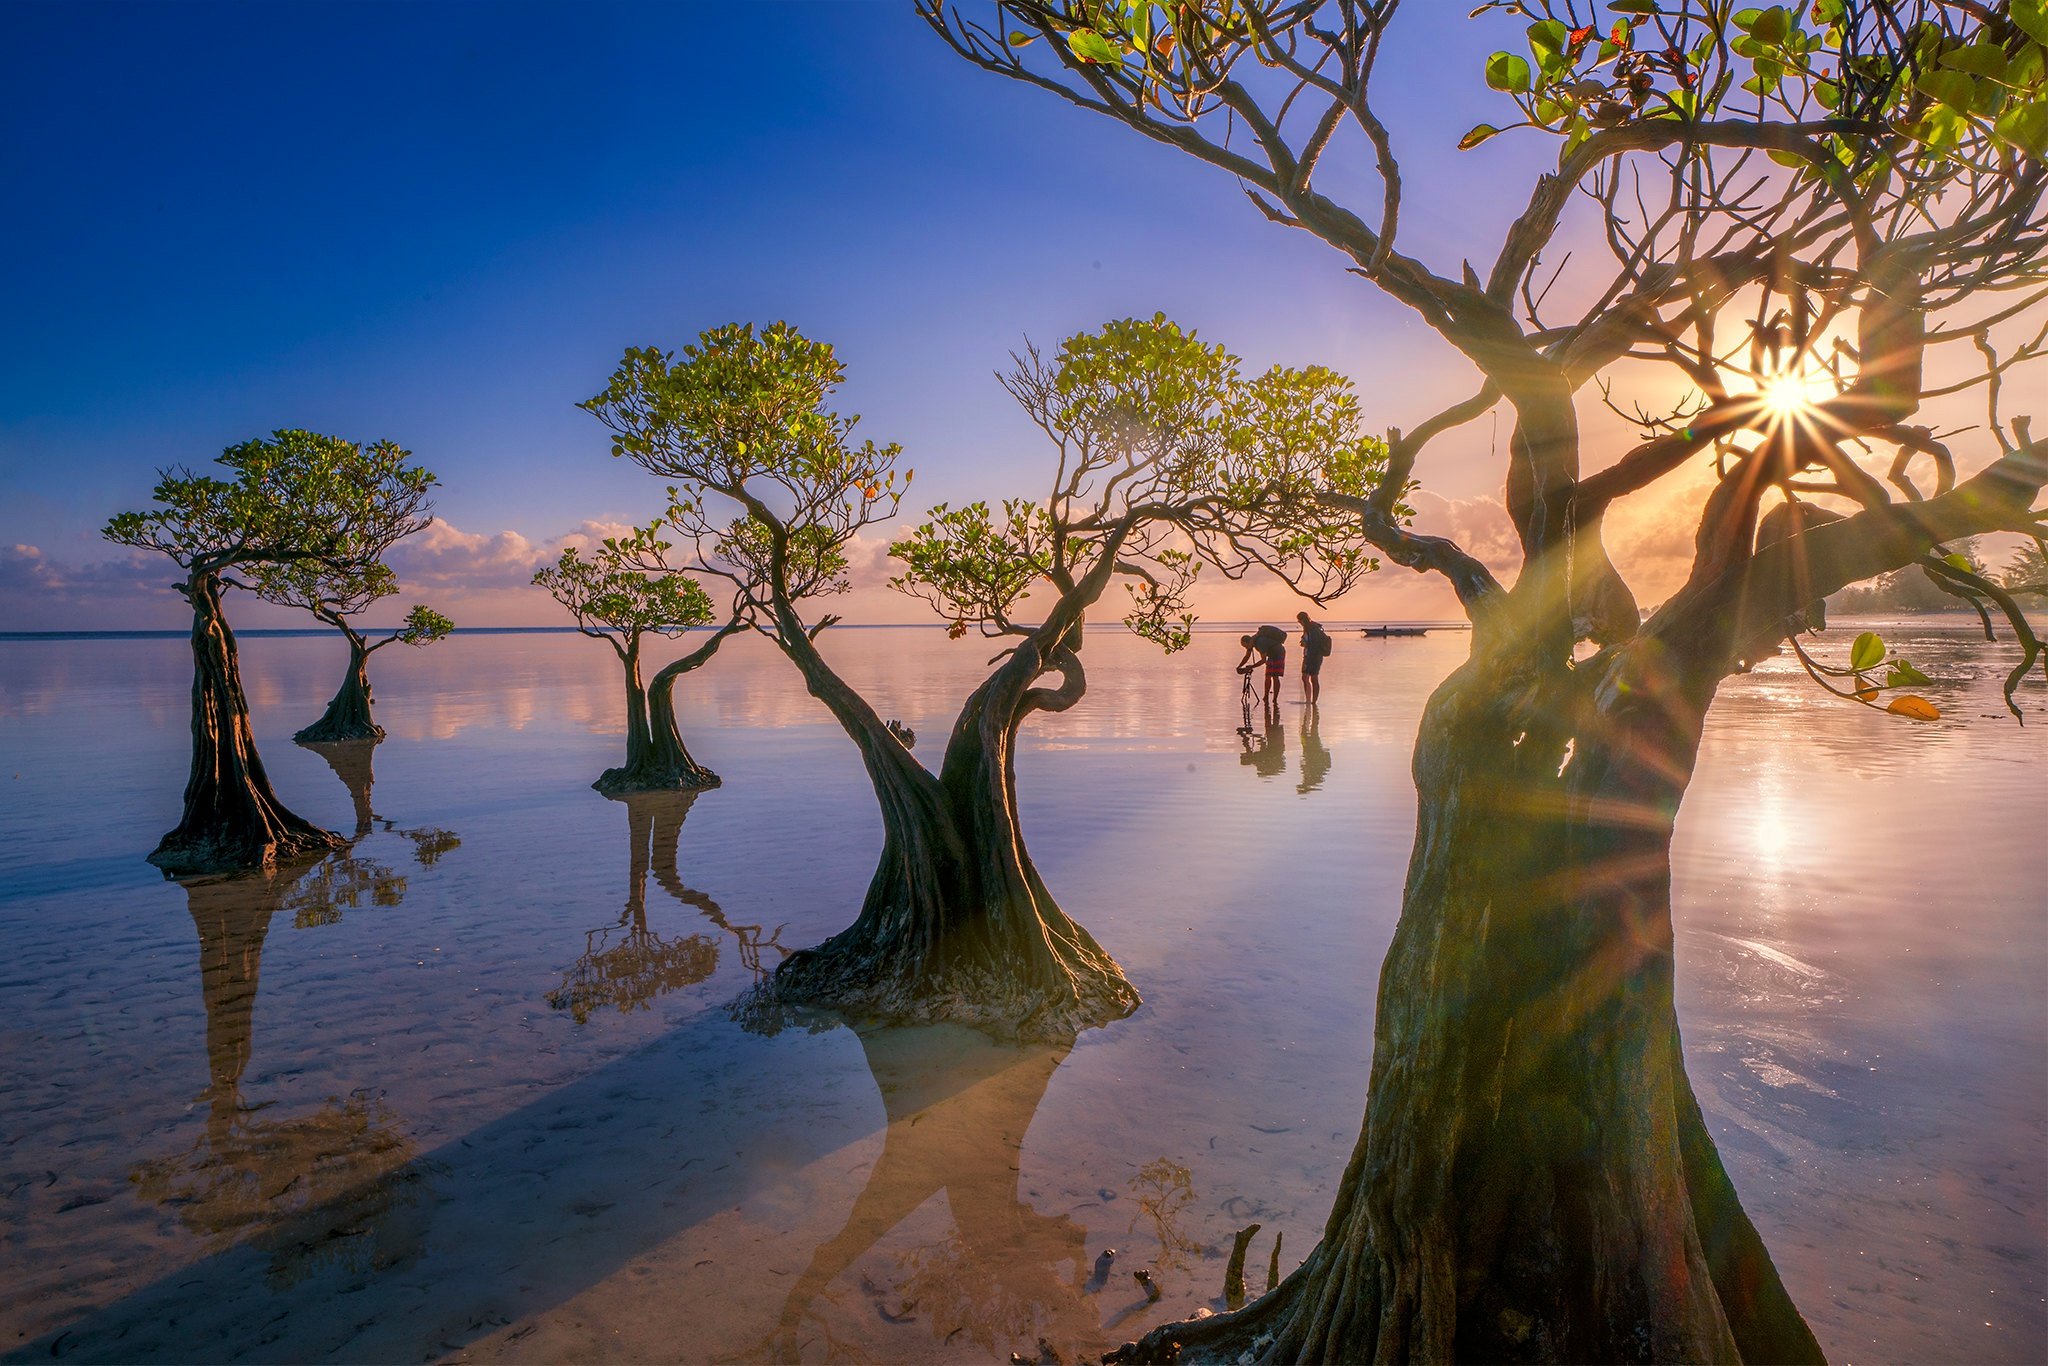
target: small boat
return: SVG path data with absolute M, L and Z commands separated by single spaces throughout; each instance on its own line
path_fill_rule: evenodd
M 1373 627 L 1369 626 L 1361 629 L 1364 636 L 1375 638 L 1398 637 L 1418 637 L 1425 636 L 1429 628 L 1410 626 L 1383 626 Z

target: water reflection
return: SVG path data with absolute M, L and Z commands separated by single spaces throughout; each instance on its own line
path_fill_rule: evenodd
M 349 792 L 355 820 L 354 839 L 349 846 L 322 859 L 304 875 L 303 883 L 285 896 L 282 905 L 293 912 L 294 928 L 314 928 L 340 922 L 344 910 L 369 905 L 388 908 L 398 906 L 407 892 L 407 877 L 384 862 L 357 853 L 358 844 L 381 824 L 383 832 L 400 835 L 414 843 L 413 858 L 422 867 L 432 867 L 444 854 L 460 846 L 460 838 L 450 831 L 434 827 L 399 828 L 394 821 L 377 816 L 373 809 L 374 752 L 381 739 L 368 739 L 334 743 L 301 743 L 301 747 L 319 754 Z
M 460 846 L 460 838 L 448 830 L 435 827 L 402 828 L 373 812 L 374 752 L 382 739 L 366 739 L 334 743 L 299 742 L 300 747 L 320 754 L 350 794 L 355 823 L 353 835 L 358 842 L 381 825 L 384 832 L 398 834 L 414 842 L 414 860 L 423 867 L 432 867 L 444 854 Z M 379 874 L 371 870 L 381 867 L 354 857 L 352 849 L 342 853 L 360 865 L 341 886 L 374 886 Z M 373 894 L 374 905 L 395 905 L 406 889 L 401 876 L 389 899 Z M 354 907 L 358 900 L 338 889 L 333 901 Z M 396 875 L 383 868 L 380 875 L 387 880 Z M 336 861 L 332 858 L 322 862 L 323 869 Z M 330 923 L 324 919 L 304 923 Z
M 320 754 L 350 794 L 354 815 L 354 835 L 360 837 L 371 833 L 376 817 L 372 807 L 371 795 L 374 782 L 374 751 L 380 739 L 364 739 L 352 741 L 329 743 L 298 742 L 302 748 Z
M 1239 757 L 1241 765 L 1252 768 L 1263 779 L 1269 779 L 1284 773 L 1286 765 L 1286 731 L 1277 710 L 1267 709 L 1261 719 L 1261 725 L 1255 729 L 1249 722 L 1237 730 L 1241 751 Z
M 669 876 L 662 879 L 663 887 L 683 904 L 716 906 L 708 897 L 684 887 L 676 870 L 676 846 L 686 814 L 699 793 L 685 792 L 606 794 L 628 807 L 629 863 L 626 904 L 615 922 L 586 932 L 586 950 L 566 972 L 561 985 L 545 997 L 552 1009 L 567 1010 L 580 1025 L 608 1005 L 623 1014 L 646 1008 L 656 996 L 705 980 L 717 968 L 718 944 L 708 936 L 696 933 L 671 940 L 655 933 L 647 926 L 646 886 L 656 847 L 662 849 Z
M 561 985 L 545 996 L 551 1008 L 568 1011 L 580 1025 L 608 1005 L 623 1014 L 647 1008 L 656 996 L 706 980 L 717 968 L 719 946 L 716 938 L 698 933 L 672 939 L 652 931 L 647 918 L 646 889 L 650 871 L 658 885 L 679 904 L 693 908 L 734 939 L 741 964 L 758 979 L 773 968 L 761 962 L 764 949 L 786 957 L 790 950 L 780 943 L 783 926 L 764 936 L 762 925 L 734 925 L 713 898 L 684 884 L 680 876 L 677 850 L 683 823 L 700 792 L 694 790 L 606 794 L 628 808 L 629 860 L 626 902 L 616 921 L 586 932 L 586 950 L 565 973 Z
M 296 921 L 339 918 L 323 901 L 334 889 L 354 887 L 357 875 L 329 865 L 357 863 L 345 851 L 313 863 L 182 882 L 197 935 L 209 1083 L 199 1099 L 207 1109 L 203 1129 L 187 1150 L 137 1163 L 128 1174 L 141 1198 L 174 1211 L 181 1223 L 219 1248 L 255 1234 L 271 1253 L 272 1283 L 292 1284 L 322 1264 L 385 1265 L 414 1242 L 398 1215 L 412 1206 L 418 1168 L 399 1180 L 387 1179 L 415 1157 L 415 1146 L 379 1097 L 362 1091 L 330 1098 L 306 1113 L 273 1115 L 243 1100 L 243 1079 L 251 1061 L 262 951 L 273 916 L 291 908 Z M 395 903 L 405 881 L 378 883 Z
M 1304 795 L 1320 788 L 1329 773 L 1332 762 L 1330 751 L 1323 742 L 1320 733 L 1320 709 L 1312 705 L 1303 710 L 1300 737 L 1302 750 L 1301 769 L 1301 781 L 1297 787 L 1297 792 Z
M 375 818 L 355 851 L 407 875 L 403 908 L 270 935 L 260 1027 L 239 1099 L 186 1107 L 206 1082 L 184 893 L 106 852 L 155 838 L 157 804 L 190 762 L 184 641 L 0 643 L 1 912 L 10 956 L 6 1144 L 15 1181 L 0 1182 L 0 1331 L 17 1344 L 63 1335 L 66 1356 L 191 1360 L 198 1344 L 281 1359 L 416 1360 L 490 1337 L 510 1359 L 711 1358 L 766 1341 L 800 1272 L 841 1223 L 883 1142 L 876 1083 L 852 1033 L 756 1039 L 703 1009 L 747 979 L 740 964 L 834 932 L 872 874 L 875 813 L 856 755 L 772 646 L 736 637 L 697 699 L 711 761 L 729 780 L 693 820 L 687 875 L 737 918 L 791 921 L 778 938 L 650 889 L 649 926 L 721 942 L 720 975 L 649 1010 L 574 1022 L 539 1006 L 588 927 L 618 918 L 617 816 L 581 786 L 617 740 L 611 662 L 573 635 L 469 636 L 395 662 L 380 709 L 399 763 L 375 748 L 378 807 L 408 804 L 464 831 L 464 851 L 423 869 L 434 849 Z M 1943 720 L 1918 726 L 1819 696 L 1789 658 L 1724 684 L 1675 841 L 1679 996 L 1688 1067 L 1735 1181 L 1831 1356 L 2035 1361 L 2047 1329 L 2041 1044 L 2048 947 L 2040 933 L 2045 685 L 2028 682 L 2024 729 L 2001 715 L 1996 660 L 1965 633 L 1936 624 L 1869 623 L 1931 675 Z M 1466 654 L 1463 637 L 1372 643 L 1315 728 L 1344 758 L 1305 802 L 1314 749 L 1285 711 L 1290 766 L 1273 782 L 1232 775 L 1235 633 L 1208 633 L 1170 660 L 1113 627 L 1090 641 L 1096 685 L 1082 705 L 1020 735 L 1020 794 L 1039 860 L 1157 988 L 1148 1011 L 1064 1061 L 1027 1138 L 1023 1200 L 1124 1250 L 1067 1337 L 1103 1346 L 1214 1301 L 1233 1229 L 1263 1222 L 1248 1270 L 1255 1291 L 1280 1226 L 1290 1265 L 1314 1243 L 1355 1135 L 1373 1012 L 1362 995 L 1391 934 L 1413 827 L 1409 748 L 1427 690 Z M 367 1086 L 430 1141 L 432 1238 L 419 1261 L 369 1279 L 335 1268 L 280 1296 L 263 1286 L 273 1226 L 322 1230 L 276 1215 L 211 1262 L 197 1154 L 164 1206 L 134 1198 L 137 1160 L 182 1152 L 207 1126 L 270 1125 Z M 932 1200 L 817 1294 L 796 1330 L 814 1360 L 820 1319 L 872 1359 L 987 1359 L 1036 1350 L 1030 1335 L 984 1352 L 897 1282 L 956 1243 L 948 1201 Z M 987 652 L 934 631 L 847 630 L 820 637 L 836 665 L 920 733 L 943 736 Z M 255 725 L 281 791 L 315 793 L 344 832 L 355 791 L 287 737 L 333 690 L 327 640 L 254 638 L 244 668 L 278 681 Z M 1197 1196 L 1176 1227 L 1209 1249 L 1148 1305 L 1131 1274 L 1158 1261 L 1129 1178 L 1162 1153 L 1188 1166 Z M 1290 934 L 1243 913 L 1287 886 Z M 684 886 L 658 833 L 649 872 Z M 1825 641 L 1839 661 L 1857 624 Z M 1132 1122 L 1158 1137 L 1131 1152 Z
M 344 909 L 358 909 L 365 904 L 392 909 L 402 903 L 408 885 L 406 877 L 379 860 L 355 855 L 353 845 L 320 859 L 281 900 L 282 908 L 292 911 L 294 929 L 310 929 L 341 922 Z
M 1069 1052 L 1066 1046 L 1008 1047 L 961 1027 L 861 1030 L 861 1043 L 888 1115 L 883 1148 L 841 1231 L 819 1247 L 784 1303 L 774 1336 L 746 1358 L 796 1361 L 801 1353 L 843 1360 L 858 1354 L 853 1344 L 834 1337 L 831 1313 L 812 1311 L 834 1282 L 935 1196 L 945 1195 L 952 1233 L 895 1257 L 888 1286 L 864 1273 L 858 1289 L 889 1324 L 922 1324 L 952 1359 L 1049 1344 L 1058 1355 L 1043 1359 L 1077 1361 L 1101 1334 L 1089 1291 L 1085 1228 L 1065 1215 L 1044 1215 L 1020 1192 L 1021 1145 L 1054 1073 Z
M 1160 1247 L 1156 1265 L 1160 1271 L 1186 1271 L 1192 1257 L 1201 1256 L 1203 1245 L 1184 1230 L 1184 1218 L 1196 1200 L 1191 1169 L 1164 1156 L 1146 1164 L 1127 1183 L 1136 1206 L 1128 1231 L 1136 1233 L 1142 1220 Z

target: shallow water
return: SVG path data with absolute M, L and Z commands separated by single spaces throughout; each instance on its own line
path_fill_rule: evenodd
M 784 953 L 844 926 L 872 870 L 880 827 L 852 746 L 761 643 L 741 640 L 682 686 L 689 742 L 726 784 L 698 797 L 608 801 L 586 784 L 618 758 L 622 703 L 611 653 L 576 635 L 472 636 L 376 657 L 381 746 L 322 754 L 289 743 L 339 680 L 340 650 L 320 637 L 247 639 L 243 659 L 259 740 L 279 793 L 300 813 L 361 837 L 345 857 L 267 878 L 168 884 L 141 858 L 174 821 L 187 755 L 188 655 L 181 639 L 0 642 L 0 983 L 11 1006 L 0 1019 L 0 1348 L 101 1359 L 1001 1359 L 1046 1340 L 1069 1362 L 1219 1299 L 1232 1232 L 1257 1221 L 1248 1279 L 1260 1289 L 1277 1232 L 1286 1269 L 1313 1246 L 1361 1115 L 1377 969 L 1392 931 L 1414 815 L 1407 755 L 1425 694 L 1463 654 L 1463 637 L 1338 642 L 1320 718 L 1238 733 L 1234 634 L 1205 634 L 1173 660 L 1115 631 L 1090 636 L 1091 694 L 1025 732 L 1018 781 L 1032 854 L 1064 906 L 1120 958 L 1147 1005 L 1068 1050 L 1002 1050 L 963 1030 L 742 1033 L 720 1008 Z M 1918 726 L 1824 699 L 1783 659 L 1722 689 L 1676 849 L 1680 1008 L 1691 1074 L 1732 1175 L 1824 1347 L 1835 1360 L 2038 1360 L 2048 1342 L 2048 1096 L 2044 689 L 2029 685 L 2032 726 L 1999 719 L 1996 657 L 1950 623 L 1899 628 L 1948 717 Z M 844 629 L 825 638 L 848 679 L 936 750 L 989 649 L 923 629 Z

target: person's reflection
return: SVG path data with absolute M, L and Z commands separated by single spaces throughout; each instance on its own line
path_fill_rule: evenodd
M 1009 1047 L 960 1026 L 861 1029 L 860 1039 L 888 1115 L 883 1148 L 841 1231 L 820 1246 L 789 1294 L 773 1337 L 760 1354 L 795 1361 L 800 1342 L 820 1333 L 829 1348 L 836 1338 L 830 1309 L 812 1309 L 836 1279 L 933 1197 L 943 1193 L 953 1226 L 951 1237 L 899 1257 L 894 1287 L 882 1291 L 863 1275 L 861 1283 L 887 1321 L 925 1324 L 950 1355 L 1001 1354 L 1021 1345 L 1035 1356 L 1038 1341 L 1049 1338 L 1065 1361 L 1078 1361 L 1099 1331 L 1099 1317 L 1087 1295 L 1086 1230 L 1068 1217 L 1042 1214 L 1020 1192 L 1021 1149 L 1027 1128 L 1069 1046 Z
M 1261 778 L 1271 778 L 1283 773 L 1286 763 L 1285 729 L 1276 709 L 1266 709 L 1263 714 L 1263 727 L 1255 730 L 1248 726 L 1238 730 L 1241 745 L 1240 764 L 1254 769 Z
M 277 1115 L 244 1104 L 241 1085 L 251 1057 L 262 950 L 273 915 L 289 906 L 314 915 L 322 889 L 344 881 L 325 867 L 346 850 L 313 863 L 182 882 L 200 944 L 199 960 L 208 1070 L 204 1131 L 185 1152 L 138 1163 L 129 1174 L 141 1198 L 174 1209 L 182 1224 L 222 1246 L 259 1233 L 272 1248 L 274 1276 L 290 1281 L 323 1260 L 388 1264 L 397 1253 L 393 1211 L 410 1203 L 407 1181 L 393 1179 L 417 1151 L 380 1100 L 364 1092 L 329 1099 L 308 1113 Z
M 1320 788 L 1331 767 L 1331 753 L 1322 741 L 1319 732 L 1319 709 L 1312 706 L 1305 709 L 1302 718 L 1300 737 L 1302 749 L 1301 766 L 1301 780 L 1297 788 L 1298 793 L 1306 794 Z
M 561 986 L 546 995 L 553 1009 L 567 1010 L 580 1025 L 608 1005 L 622 1013 L 647 1008 L 655 996 L 708 979 L 718 963 L 718 944 L 713 938 L 697 933 L 669 940 L 648 928 L 645 887 L 652 867 L 661 887 L 679 902 L 724 921 L 714 900 L 683 885 L 677 867 L 676 848 L 682 825 L 698 791 L 606 794 L 627 806 L 629 834 L 629 869 L 626 903 L 616 922 L 586 932 L 586 951 L 565 973 Z

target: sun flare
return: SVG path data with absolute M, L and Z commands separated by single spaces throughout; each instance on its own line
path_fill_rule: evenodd
M 1767 411 L 1775 418 L 1782 420 L 1793 418 L 1809 411 L 1822 397 L 1819 386 L 1813 378 L 1799 373 L 1787 373 L 1767 378 L 1760 383 L 1758 393 Z

